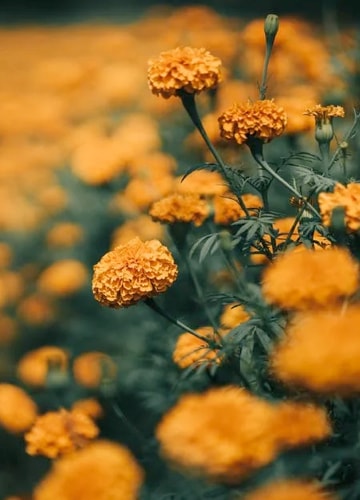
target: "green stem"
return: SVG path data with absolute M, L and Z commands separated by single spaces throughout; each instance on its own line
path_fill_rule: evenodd
M 268 67 L 271 55 L 272 49 L 272 43 L 271 45 L 267 43 L 266 46 L 266 50 L 263 68 L 262 75 L 261 83 L 259 87 L 260 95 L 260 100 L 264 100 L 266 98 L 267 84 L 267 79 Z
M 329 172 L 330 154 L 330 145 L 329 141 L 324 143 L 319 143 L 319 147 L 322 160 L 323 164 L 323 171 L 326 176 L 327 176 Z

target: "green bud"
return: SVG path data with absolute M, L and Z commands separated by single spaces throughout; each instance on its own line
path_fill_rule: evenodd
M 264 30 L 267 42 L 268 41 L 269 41 L 273 42 L 277 33 L 279 26 L 279 18 L 277 15 L 273 14 L 268 14 L 265 20 L 264 26 Z
M 321 121 L 323 122 L 317 124 L 315 130 L 315 138 L 319 144 L 329 144 L 333 138 L 334 136 L 334 132 L 332 124 L 330 121 Z

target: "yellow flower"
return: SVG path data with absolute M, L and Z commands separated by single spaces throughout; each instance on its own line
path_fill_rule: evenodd
M 358 340 L 358 327 L 360 319 L 360 309 L 358 305 L 349 306 L 344 312 L 339 308 L 305 312 L 295 316 L 286 331 L 286 335 L 275 348 L 271 358 L 271 369 L 276 378 L 289 385 L 307 388 L 309 390 L 320 393 L 337 393 L 343 395 L 358 393 L 360 389 L 360 348 Z
M 193 193 L 174 193 L 154 203 L 150 209 L 149 213 L 154 221 L 169 223 L 181 222 L 188 223 L 193 222 L 195 226 L 200 226 L 209 215 L 210 213 L 210 208 L 207 202 L 200 195 Z
M 54 462 L 52 468 L 36 487 L 34 494 L 34 500 L 72 500 L 76 499 L 99 500 L 114 500 L 120 498 L 128 500 L 136 500 L 144 477 L 144 473 L 129 450 L 123 446 L 109 441 L 99 440 L 74 453 L 65 456 Z
M 245 496 L 243 500 L 325 500 L 336 500 L 338 497 L 322 489 L 320 484 L 313 481 L 309 481 L 298 479 L 285 479 L 268 483 L 262 486 Z
M 228 194 L 215 196 L 213 200 L 214 212 L 214 223 L 221 225 L 228 225 L 246 215 L 244 211 L 233 193 L 226 193 Z M 261 200 L 258 196 L 251 194 L 243 194 L 241 197 L 250 214 L 254 216 L 263 205 Z
M 221 136 L 226 139 L 241 144 L 245 143 L 250 139 L 259 139 L 265 142 L 269 142 L 275 137 L 280 136 L 283 132 L 287 123 L 287 117 L 283 108 L 278 106 L 271 100 L 260 100 L 253 102 L 249 102 L 242 104 L 235 104 L 218 118 Z
M 357 290 L 359 266 L 346 249 L 340 248 L 330 248 L 320 252 L 305 248 L 297 249 L 282 254 L 266 268 L 263 276 L 262 289 L 266 300 L 270 303 L 286 309 L 300 310 L 326 306 L 331 303 L 335 304 L 341 299 L 351 295 Z M 341 273 L 341 279 L 338 278 Z
M 43 271 L 39 277 L 38 282 L 39 289 L 52 295 L 59 296 L 66 296 L 76 293 L 85 283 L 88 276 L 88 271 L 85 265 L 80 261 L 72 259 L 63 259 L 52 264 Z
M 95 299 L 103 305 L 111 307 L 126 307 L 136 303 L 143 299 L 162 293 L 176 280 L 178 269 L 169 250 L 157 240 L 143 242 L 138 238 L 134 238 L 124 245 L 119 246 L 104 255 L 94 267 L 92 287 Z
M 150 89 L 154 94 L 167 98 L 178 95 L 180 91 L 192 94 L 200 92 L 204 90 L 215 88 L 222 81 L 221 70 L 221 60 L 209 53 L 205 48 L 177 47 L 177 48 L 167 51 L 161 53 L 158 58 L 149 60 L 148 67 L 148 81 Z
M 68 353 L 59 347 L 53 346 L 44 346 L 35 350 L 29 351 L 19 360 L 17 367 L 17 375 L 22 382 L 31 386 L 36 386 L 40 387 L 46 384 L 48 377 L 52 370 L 57 372 L 60 375 L 66 376 L 68 365 Z
M 22 389 L 14 385 L 5 383 L 0 383 L 0 426 L 2 427 L 11 433 L 21 433 L 27 430 L 33 423 L 37 415 L 37 407 L 35 403 Z
M 26 448 L 26 452 L 30 455 L 43 455 L 50 458 L 54 458 L 74 451 L 85 446 L 92 439 L 98 436 L 99 430 L 91 418 L 84 413 L 77 410 L 69 411 L 63 409 L 56 411 L 46 413 L 38 417 L 35 421 L 31 429 L 25 434 Z
M 323 224 L 330 227 L 333 210 L 338 207 L 343 207 L 345 212 L 345 222 L 348 232 L 352 232 L 357 231 L 360 227 L 360 184 L 356 183 L 350 183 L 346 186 L 337 183 L 332 193 L 327 193 L 323 192 L 319 194 L 318 201 Z
M 242 388 L 231 386 L 211 389 L 204 393 L 183 395 L 174 407 L 164 415 L 156 430 L 156 436 L 160 443 L 160 452 L 174 466 L 195 474 L 209 476 L 211 479 L 226 483 L 237 483 L 256 469 L 269 463 L 282 451 L 290 447 L 315 442 L 328 436 L 331 430 L 324 409 L 311 407 L 311 410 L 299 404 L 293 407 L 292 412 L 297 415 L 294 425 L 287 428 L 284 423 L 289 424 L 288 415 L 284 415 L 283 404 L 272 404 L 253 395 Z
M 192 365 L 199 365 L 204 363 L 209 365 L 213 362 L 218 363 L 221 361 L 218 355 L 218 349 L 211 347 L 211 342 L 219 342 L 219 337 L 214 334 L 214 329 L 211 327 L 201 327 L 195 330 L 196 332 L 209 339 L 209 343 L 202 340 L 187 332 L 184 333 L 179 336 L 172 356 L 174 363 L 178 365 L 181 368 L 186 368 Z
M 111 357 L 103 352 L 92 351 L 90 352 L 86 352 L 76 357 L 73 364 L 73 372 L 76 382 L 81 385 L 88 388 L 97 388 L 104 380 L 113 380 L 115 377 L 117 372 L 117 368 L 115 363 Z

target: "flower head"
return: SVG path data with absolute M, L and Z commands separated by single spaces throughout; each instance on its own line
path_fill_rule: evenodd
M 258 488 L 244 497 L 244 500 L 287 500 L 290 498 L 293 500 L 336 500 L 336 496 L 329 493 L 322 489 L 320 484 L 313 481 L 309 481 L 297 479 L 285 479 L 268 483 Z
M 305 248 L 287 252 L 281 255 L 271 264 L 266 269 L 263 276 L 262 290 L 266 300 L 285 309 L 294 309 L 301 310 L 327 306 L 330 303 L 336 304 L 339 299 L 351 295 L 357 290 L 359 266 L 346 249 L 340 248 L 330 248 L 321 252 Z M 341 279 L 338 278 L 341 272 Z
M 220 317 L 220 322 L 222 327 L 232 329 L 244 322 L 248 321 L 250 318 L 249 314 L 241 304 L 234 302 L 236 303 L 231 303 L 226 305 L 223 310 Z
M 225 483 L 236 483 L 258 468 L 270 463 L 279 452 L 292 446 L 314 442 L 327 437 L 331 431 L 324 409 L 313 407 L 311 419 L 306 409 L 304 414 L 300 405 L 293 409 L 299 415 L 294 427 L 289 430 L 284 424 L 284 412 L 281 404 L 272 404 L 255 396 L 243 389 L 233 386 L 209 389 L 206 393 L 184 395 L 173 408 L 164 415 L 157 428 L 156 432 L 162 455 L 175 466 L 186 469 L 194 474 L 200 474 Z M 306 426 L 311 421 L 312 427 Z
M 20 433 L 26 431 L 33 423 L 37 415 L 37 406 L 27 393 L 20 388 L 14 385 L 5 383 L 0 383 L 0 426 L 2 427 L 11 433 Z
M 38 282 L 39 288 L 44 292 L 57 296 L 67 296 L 75 293 L 84 285 L 88 277 L 88 271 L 85 265 L 80 261 L 72 259 L 61 259 L 52 264 L 43 271 L 39 277 Z
M 177 48 L 167 51 L 161 53 L 158 58 L 149 60 L 148 67 L 148 81 L 150 89 L 154 94 L 167 98 L 178 95 L 180 91 L 191 94 L 198 93 L 204 90 L 215 88 L 222 80 L 221 71 L 221 61 L 204 48 L 178 47 Z
M 112 380 L 115 378 L 117 371 L 117 367 L 113 359 L 108 355 L 102 352 L 94 351 L 86 352 L 76 357 L 73 364 L 73 372 L 75 380 L 78 384 L 88 388 L 97 388 L 104 380 Z
M 209 215 L 210 211 L 210 208 L 208 204 L 199 194 L 191 193 L 174 193 L 154 203 L 151 208 L 149 213 L 154 221 L 169 223 L 181 222 L 188 223 L 193 222 L 195 226 L 200 226 Z
M 47 413 L 38 417 L 29 431 L 25 434 L 26 448 L 26 452 L 30 455 L 43 455 L 50 458 L 54 458 L 74 451 L 83 447 L 92 439 L 97 437 L 99 430 L 91 418 L 87 415 L 77 410 L 69 411 L 62 409 L 60 411 Z
M 218 118 L 220 129 L 220 133 L 223 138 L 241 144 L 245 143 L 250 139 L 258 139 L 264 142 L 269 142 L 274 138 L 282 134 L 287 124 L 287 117 L 283 108 L 276 105 L 273 100 L 259 100 L 254 102 L 249 102 L 242 104 L 235 104 Z
M 152 297 L 165 291 L 176 280 L 178 269 L 169 250 L 157 240 L 142 242 L 137 236 L 126 244 L 118 246 L 113 251 L 107 252 L 94 267 L 92 287 L 95 299 L 103 305 L 111 307 L 126 307 L 136 303 L 143 299 Z
M 333 105 L 325 106 L 319 104 L 307 109 L 303 115 L 314 116 L 316 124 L 320 124 L 329 122 L 333 117 L 339 117 L 343 118 L 345 115 L 344 108 L 341 106 L 337 106 Z
M 329 393 L 345 395 L 360 392 L 360 348 L 358 340 L 358 327 L 360 319 L 360 309 L 358 305 L 352 305 L 344 313 L 339 308 L 305 312 L 296 315 L 288 327 L 284 339 L 276 346 L 272 356 L 271 363 L 272 371 L 276 378 L 289 385 L 307 388 L 312 391 L 325 394 Z
M 17 375 L 23 382 L 31 386 L 36 386 L 40 387 L 46 384 L 51 373 L 59 375 L 61 377 L 66 377 L 68 365 L 68 353 L 59 347 L 53 346 L 44 346 L 28 352 L 19 360 L 17 367 Z
M 35 500 L 66 500 L 81 499 L 114 500 L 120 497 L 129 500 L 136 500 L 144 475 L 142 470 L 129 450 L 123 446 L 109 441 L 99 440 L 82 449 L 58 459 L 53 465 L 50 471 L 35 488 Z
M 220 339 L 214 334 L 214 331 L 212 327 L 202 327 L 195 330 L 201 335 L 209 339 L 209 344 L 202 340 L 187 332 L 184 333 L 179 336 L 173 353 L 173 361 L 181 368 L 186 368 L 192 365 L 199 365 L 204 363 L 210 365 L 212 362 L 219 363 L 220 359 L 218 355 L 218 349 L 211 346 L 211 342 L 215 342 Z
M 242 217 L 247 216 L 233 193 L 226 193 L 228 194 L 215 196 L 213 200 L 214 214 L 214 223 L 221 225 L 228 225 Z M 254 215 L 258 213 L 258 209 L 263 206 L 261 199 L 257 196 L 252 194 L 243 194 L 241 197 L 244 204 L 249 211 L 250 215 Z
M 353 232 L 359 230 L 360 226 L 360 183 L 350 183 L 346 186 L 337 183 L 332 193 L 323 192 L 319 194 L 318 201 L 323 223 L 326 226 L 331 226 L 332 212 L 336 207 L 343 207 L 345 212 L 345 223 L 348 232 Z

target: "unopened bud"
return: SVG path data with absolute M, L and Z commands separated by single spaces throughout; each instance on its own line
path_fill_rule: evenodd
M 264 26 L 264 30 L 266 38 L 267 41 L 273 43 L 279 27 L 279 18 L 277 15 L 273 14 L 268 14 L 265 20 Z
M 319 144 L 326 144 L 330 143 L 334 136 L 334 132 L 333 127 L 331 121 L 327 120 L 317 124 L 315 130 L 315 138 Z

